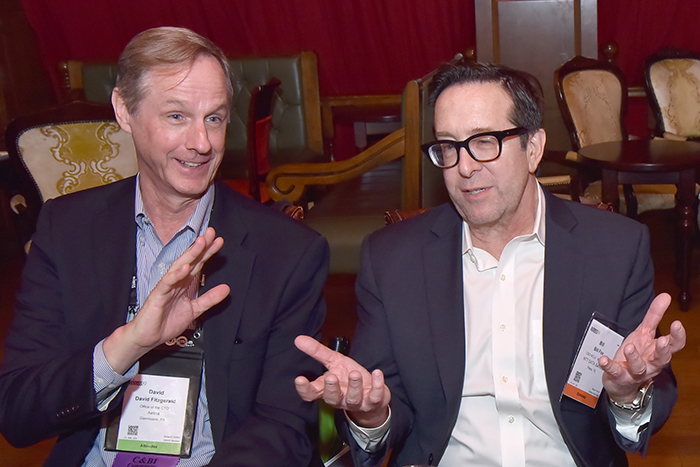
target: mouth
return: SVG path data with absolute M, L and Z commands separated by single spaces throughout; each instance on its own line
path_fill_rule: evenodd
M 475 195 L 483 192 L 487 190 L 484 188 L 477 188 L 479 189 L 465 190 L 464 191 L 464 192 L 471 195 Z
M 180 160 L 178 158 L 178 162 L 179 162 L 186 167 L 191 168 L 196 168 L 204 164 L 206 162 L 198 162 L 200 163 L 191 162 Z

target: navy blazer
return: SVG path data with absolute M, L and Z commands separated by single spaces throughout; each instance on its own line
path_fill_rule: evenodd
M 442 457 L 457 419 L 465 372 L 465 348 L 461 254 L 462 242 L 461 218 L 450 203 L 372 234 L 363 245 L 361 270 L 357 281 L 358 323 L 350 355 L 369 370 L 380 368 L 392 393 L 392 427 L 385 447 L 393 449 L 391 465 L 425 464 L 431 456 L 436 464 Z M 576 350 L 591 315 L 596 310 L 631 332 L 640 323 L 654 296 L 653 269 L 649 249 L 649 235 L 646 227 L 625 217 L 556 198 L 546 192 L 546 235 L 543 324 L 544 358 L 547 384 L 554 414 L 564 439 L 577 465 L 595 467 L 628 465 L 623 450 L 645 450 L 650 434 L 661 426 L 669 416 L 677 395 L 675 381 L 669 367 L 656 378 L 651 425 L 635 445 L 624 439 L 614 430 L 614 421 L 603 396 L 595 410 L 561 396 Z M 352 443 L 356 465 L 376 465 L 386 451 L 369 456 Z M 339 427 L 345 438 L 350 439 L 343 417 L 339 417 Z
M 315 404 L 303 402 L 296 393 L 293 380 L 300 374 L 319 375 L 322 367 L 294 347 L 293 340 L 299 334 L 318 335 L 326 313 L 322 290 L 327 275 L 329 254 L 326 240 L 302 224 L 217 184 L 210 224 L 224 240 L 223 247 L 204 267 L 205 284 L 202 291 L 221 283 L 230 285 L 231 295 L 203 315 L 207 398 L 216 453 L 211 465 L 252 466 L 269 465 L 306 466 L 311 460 L 318 420 Z M 130 282 L 135 266 L 134 178 L 129 179 L 46 202 L 42 210 L 17 297 L 15 317 L 5 345 L 5 360 L 0 370 L 0 428 L 10 444 L 24 446 L 55 436 L 59 438 L 45 465 L 80 466 L 98 431 L 101 412 L 97 411 L 93 386 L 92 363 L 93 346 L 125 322 Z M 110 403 L 110 409 L 120 407 L 121 396 Z

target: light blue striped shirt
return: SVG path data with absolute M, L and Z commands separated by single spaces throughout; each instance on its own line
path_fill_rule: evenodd
M 171 265 L 208 227 L 215 191 L 213 185 L 206 191 L 188 220 L 164 247 L 145 211 L 140 190 L 140 175 L 137 174 L 135 200 L 135 221 L 137 225 L 136 245 L 137 293 L 139 307 L 143 304 L 146 298 Z M 197 467 L 207 465 L 214 454 L 214 447 L 205 388 L 205 373 L 203 369 L 190 458 L 180 460 L 177 466 L 188 467 Z M 138 362 L 123 375 L 114 372 L 107 362 L 101 342 L 96 345 L 93 355 L 94 383 L 99 410 L 105 410 L 122 385 L 134 377 L 138 372 Z M 93 467 L 112 466 L 117 452 L 104 450 L 106 425 L 104 421 L 93 446 L 83 462 L 83 467 Z

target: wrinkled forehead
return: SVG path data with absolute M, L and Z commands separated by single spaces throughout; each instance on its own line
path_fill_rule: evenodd
M 469 82 L 467 83 L 456 83 L 445 88 L 436 99 L 435 106 L 435 122 L 436 128 L 446 123 L 455 123 L 471 125 L 475 128 L 491 129 L 492 125 L 499 126 L 495 122 L 511 122 L 514 108 L 513 99 L 499 82 Z
M 150 92 L 157 88 L 162 91 L 167 91 L 175 88 L 188 78 L 196 63 L 202 60 L 210 60 L 218 65 L 210 68 L 212 73 L 220 74 L 221 89 L 227 95 L 227 104 L 231 104 L 233 96 L 230 81 L 224 69 L 215 57 L 207 55 L 201 55 L 192 61 L 174 64 L 161 64 L 153 66 L 146 70 L 141 77 L 141 86 L 144 96 Z

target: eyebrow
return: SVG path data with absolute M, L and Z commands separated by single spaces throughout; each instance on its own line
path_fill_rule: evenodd
M 180 107 L 186 107 L 187 103 L 179 99 L 169 99 L 163 102 L 163 107 L 166 108 L 169 106 Z M 222 110 L 226 111 L 228 114 L 230 106 L 225 102 L 221 104 L 213 110 L 207 113 L 210 114 L 216 113 Z
M 481 133 L 493 131 L 495 131 L 494 129 L 482 127 L 479 127 L 471 129 L 471 136 Z M 436 132 L 435 135 L 437 138 L 442 137 L 452 136 L 452 134 L 448 132 Z

